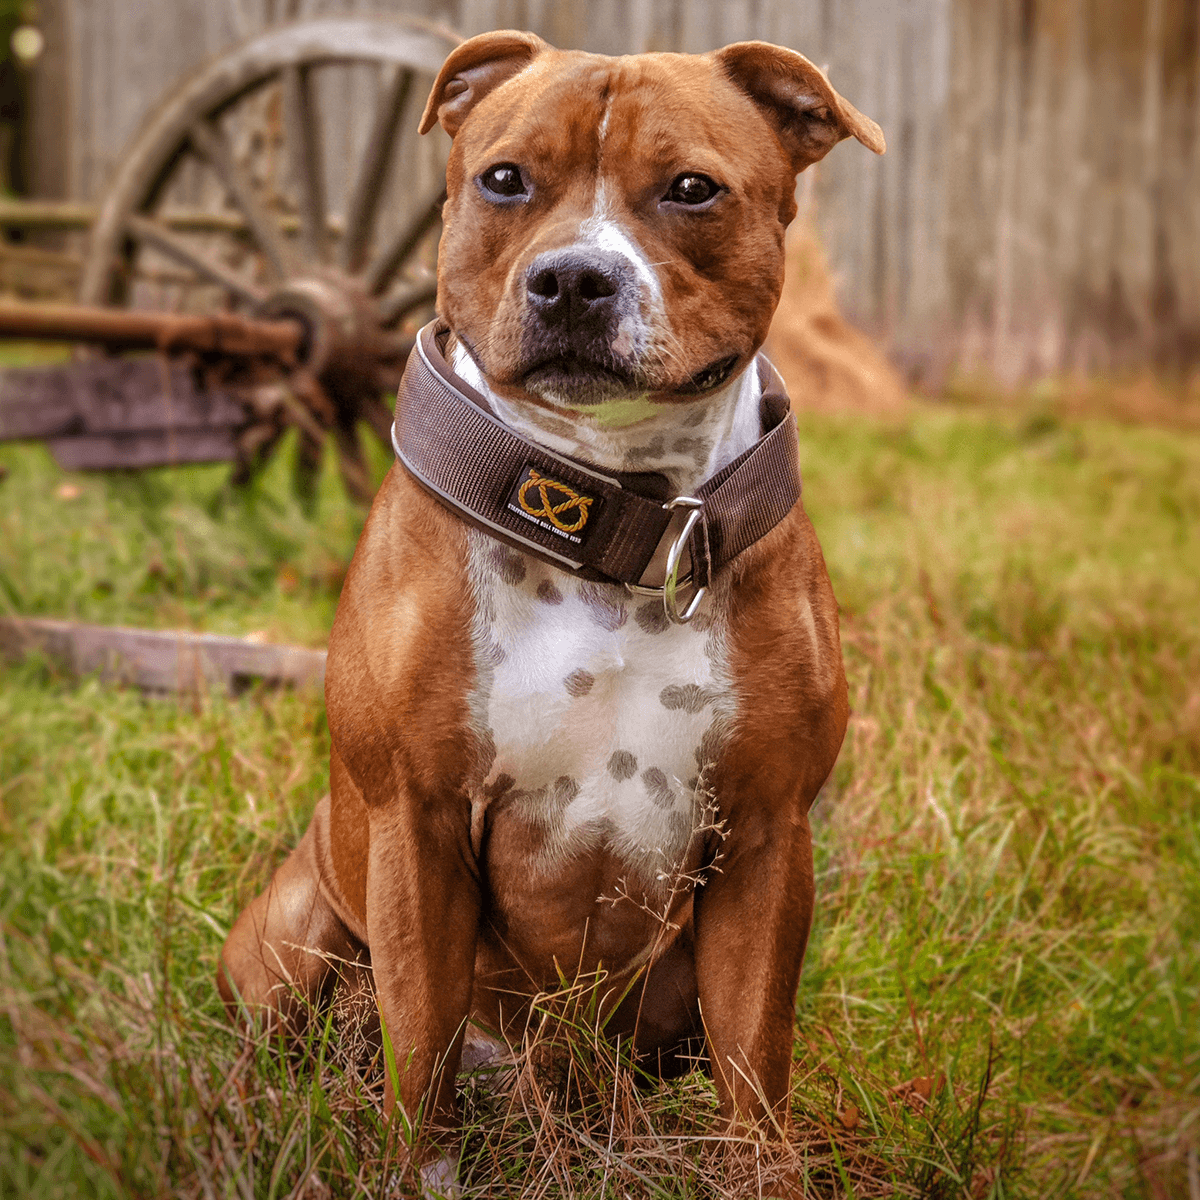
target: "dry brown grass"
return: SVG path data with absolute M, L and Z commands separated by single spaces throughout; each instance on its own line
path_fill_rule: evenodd
M 911 404 L 902 380 L 878 346 L 841 316 L 825 254 L 811 222 L 803 215 L 788 229 L 785 278 L 782 296 L 771 325 L 766 352 L 783 377 L 796 412 L 856 414 L 877 419 L 899 419 Z

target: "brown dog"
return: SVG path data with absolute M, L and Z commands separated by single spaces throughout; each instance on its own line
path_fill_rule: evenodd
M 608 1024 L 669 1070 L 673 1053 L 697 1034 L 705 1039 L 723 1114 L 732 1130 L 786 1114 L 795 997 L 814 899 L 808 809 L 835 763 L 848 715 L 836 609 L 819 546 L 801 504 L 716 573 L 689 623 L 669 621 L 662 598 L 559 568 L 470 526 L 396 464 L 378 494 L 347 577 L 330 643 L 326 689 L 332 745 L 331 790 L 299 846 L 237 922 L 222 953 L 221 994 L 296 1024 L 335 981 L 337 960 L 370 961 L 398 1072 L 386 1095 L 412 1115 L 426 1101 L 424 1131 L 410 1153 L 428 1186 L 454 1190 L 455 1076 L 465 1041 L 521 1034 L 529 996 L 556 985 L 561 967 L 602 977 L 609 1006 L 637 981 Z M 801 55 L 757 42 L 701 56 L 654 54 L 616 59 L 552 49 L 532 34 L 505 32 L 474 37 L 450 54 L 431 92 L 422 130 L 438 121 L 453 138 L 438 279 L 447 358 L 506 425 L 553 453 L 642 480 L 651 494 L 687 497 L 758 442 L 765 374 L 754 365 L 782 289 L 784 229 L 795 214 L 795 175 L 849 135 L 881 153 L 883 136 Z M 554 481 L 529 512 L 566 530 L 562 504 L 588 505 Z

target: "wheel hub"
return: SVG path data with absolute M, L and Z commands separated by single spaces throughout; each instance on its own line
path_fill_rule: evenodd
M 335 394 L 371 392 L 376 395 L 395 386 L 397 369 L 401 369 L 413 342 L 409 339 L 382 329 L 377 301 L 367 293 L 360 280 L 331 268 L 288 281 L 277 289 L 262 303 L 256 315 L 271 319 L 288 318 L 301 324 L 305 334 L 297 356 L 297 367 L 318 378 Z

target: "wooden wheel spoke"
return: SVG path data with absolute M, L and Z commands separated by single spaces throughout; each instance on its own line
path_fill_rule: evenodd
M 361 424 L 383 439 L 390 437 L 391 413 L 379 397 L 400 381 L 415 330 L 437 293 L 429 271 L 444 193 L 433 183 L 447 143 L 417 143 L 414 130 L 424 77 L 436 75 L 459 39 L 420 18 L 364 16 L 348 12 L 262 30 L 196 72 L 158 104 L 115 173 L 94 220 L 80 290 L 81 300 L 123 308 L 136 325 L 140 310 L 195 313 L 218 354 L 241 357 L 246 347 L 224 332 L 227 313 L 273 310 L 308 315 L 315 349 L 330 345 L 330 355 L 270 363 L 269 373 L 235 371 L 207 381 L 254 397 L 249 421 L 220 442 L 223 457 L 237 456 L 239 479 L 247 478 L 278 450 L 284 429 L 297 441 L 297 493 L 314 502 L 323 453 L 336 452 L 347 489 L 359 501 L 371 498 L 375 452 Z M 329 7 L 314 0 L 256 0 L 272 27 L 282 18 Z M 171 320 L 171 346 L 183 336 Z M 249 10 L 248 0 L 233 0 L 234 8 Z M 280 341 L 296 342 L 291 325 Z M 390 328 L 377 326 L 381 311 Z
M 328 230 L 320 118 L 313 96 L 313 81 L 309 67 L 292 64 L 283 70 L 283 84 L 286 133 L 293 159 L 293 167 L 300 193 L 301 236 L 306 256 L 315 262 L 328 262 Z
M 437 294 L 437 284 L 435 278 L 407 287 L 381 301 L 379 307 L 379 318 L 381 326 L 386 329 L 391 329 L 412 312 L 423 306 L 434 304 Z
M 230 268 L 192 246 L 182 238 L 150 218 L 136 214 L 129 214 L 125 219 L 125 229 L 134 239 L 148 245 L 194 271 L 204 278 L 227 289 L 253 306 L 265 300 L 265 292 Z
M 243 214 L 255 242 L 266 256 L 276 277 L 283 278 L 288 275 L 288 255 L 277 224 L 262 206 L 248 177 L 235 160 L 229 142 L 220 129 L 207 120 L 200 120 L 193 125 L 188 134 L 192 146 L 209 164 L 217 174 L 231 198 Z
M 317 436 L 302 427 L 300 433 L 294 465 L 293 489 L 303 509 L 311 515 L 315 505 L 324 444 L 324 434 Z
M 376 296 L 381 295 L 424 236 L 438 223 L 446 194 L 442 187 L 437 193 L 415 209 L 415 215 L 409 223 L 398 231 L 391 241 L 372 262 L 365 272 L 365 283 L 369 293 Z
M 361 268 L 372 235 L 383 188 L 396 144 L 397 129 L 411 93 L 415 71 L 397 66 L 390 66 L 385 70 L 360 169 L 354 184 L 347 210 L 346 235 L 341 247 L 341 264 L 348 272 Z

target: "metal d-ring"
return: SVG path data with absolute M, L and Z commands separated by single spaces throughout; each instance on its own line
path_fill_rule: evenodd
M 681 531 L 673 540 L 667 554 L 665 584 L 660 587 L 625 582 L 626 589 L 630 594 L 662 598 L 665 614 L 673 624 L 687 624 L 694 616 L 707 589 L 703 587 L 697 587 L 684 612 L 679 611 L 677 597 L 678 587 L 692 583 L 694 576 L 691 572 L 681 580 L 678 576 L 678 570 L 683 551 L 691 534 L 702 515 L 703 501 L 692 496 L 679 496 L 662 505 L 666 511 L 684 508 L 690 510 Z
M 694 571 L 681 581 L 678 576 L 679 563 L 690 536 L 703 514 L 703 500 L 689 496 L 679 496 L 666 503 L 663 507 L 669 511 L 681 508 L 688 509 L 688 515 L 680 532 L 668 549 L 664 584 L 662 589 L 664 610 L 669 620 L 676 624 L 687 624 L 695 614 L 706 591 L 706 587 L 696 587 L 686 609 L 680 613 L 677 598 L 678 588 L 694 579 Z

